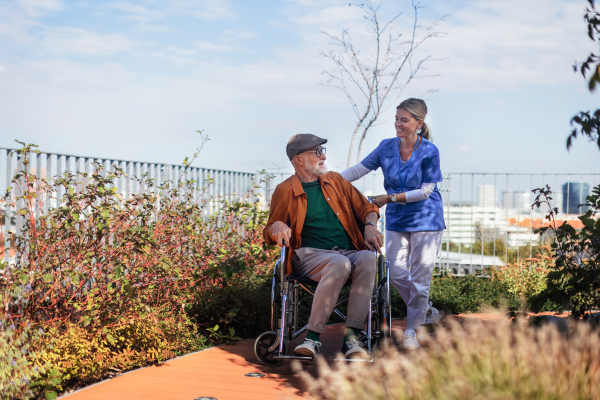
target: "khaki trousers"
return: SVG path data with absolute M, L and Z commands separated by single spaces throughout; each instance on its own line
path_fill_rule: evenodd
M 352 278 L 352 283 L 349 297 L 346 327 L 363 330 L 369 311 L 369 304 L 373 291 L 376 272 L 376 256 L 372 251 L 338 250 L 339 249 L 326 250 L 311 248 L 299 248 L 292 259 L 292 265 L 295 275 L 319 282 L 315 292 L 308 326 L 309 330 L 320 333 L 325 332 L 325 325 L 331 314 L 338 299 L 340 291 L 348 278 Z

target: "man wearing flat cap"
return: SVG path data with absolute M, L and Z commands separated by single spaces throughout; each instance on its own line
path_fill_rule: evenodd
M 379 216 L 378 206 L 372 204 L 355 188 L 338 173 L 327 172 L 325 150 L 323 146 L 328 141 L 311 134 L 296 134 L 288 141 L 286 152 L 295 170 L 295 174 L 277 186 L 272 197 L 269 219 L 263 233 L 266 243 L 290 246 L 287 260 L 287 272 L 319 282 L 314 296 L 306 340 L 293 351 L 300 356 L 315 357 L 321 344 L 319 339 L 333 310 L 339 294 L 347 279 L 351 278 L 352 282 L 348 305 L 347 330 L 342 349 L 347 358 L 367 358 L 367 353 L 357 338 L 367 319 L 376 271 L 376 256 L 369 248 L 382 252 L 383 236 L 375 226 Z M 359 225 L 364 225 L 364 239 Z

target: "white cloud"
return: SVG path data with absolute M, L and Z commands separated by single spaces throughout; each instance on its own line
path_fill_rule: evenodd
M 523 85 L 559 85 L 573 82 L 579 78 L 569 73 L 573 60 L 585 57 L 592 48 L 592 41 L 586 41 L 584 24 L 582 20 L 583 5 L 578 2 L 568 2 L 557 0 L 534 0 L 526 2 L 518 0 L 506 0 L 501 2 L 490 0 L 480 0 L 472 3 L 450 16 L 448 22 L 441 25 L 440 30 L 448 34 L 443 38 L 429 42 L 425 49 L 432 57 L 449 59 L 439 64 L 430 64 L 430 72 L 443 74 L 437 80 L 439 89 L 455 91 L 484 91 L 501 88 L 517 88 Z
M 151 10 L 146 7 L 125 2 L 120 2 L 116 3 L 111 3 L 107 5 L 107 7 L 116 9 L 124 13 L 128 14 L 127 19 L 140 22 L 150 22 L 158 20 L 164 18 L 167 14 L 166 12 L 157 10 Z
M 107 7 L 117 9 L 125 14 L 127 19 L 140 22 L 148 22 L 157 21 L 173 15 L 188 15 L 205 20 L 229 19 L 235 16 L 229 2 L 225 0 L 170 0 L 166 2 L 160 2 L 158 6 L 152 8 L 124 1 L 108 4 Z
M 322 9 L 314 13 L 309 13 L 301 17 L 295 18 L 291 20 L 302 25 L 311 25 L 316 27 L 320 30 L 332 28 L 346 28 L 349 23 L 360 23 L 363 18 L 363 12 L 359 7 L 346 5 L 344 6 L 334 6 Z
M 248 52 L 241 44 L 242 42 L 246 42 L 257 38 L 257 34 L 251 31 L 242 29 L 225 30 L 222 34 L 218 35 L 218 39 L 212 42 L 204 41 L 197 41 L 193 42 L 194 46 L 201 50 L 224 52 Z
M 33 17 L 39 17 L 44 15 L 49 12 L 62 10 L 64 4 L 58 0 L 17 0 L 17 5 L 23 9 L 28 16 Z
M 182 48 L 178 46 L 167 46 L 167 49 L 177 54 L 184 55 L 192 55 L 196 54 L 196 51 L 189 49 Z
M 202 50 L 221 51 L 227 51 L 231 50 L 231 46 L 226 44 L 218 44 L 209 42 L 201 41 L 197 41 L 193 43 L 193 44 Z
M 59 28 L 48 30 L 45 34 L 43 39 L 39 45 L 40 51 L 44 53 L 66 54 L 71 52 L 92 55 L 110 55 L 116 52 L 129 50 L 134 46 L 134 42 L 122 34 L 105 34 L 103 35 L 83 29 L 77 28 Z
M 171 8 L 181 13 L 187 13 L 198 18 L 206 20 L 212 20 L 228 18 L 232 18 L 234 14 L 229 2 L 225 0 L 205 0 L 201 1 L 193 0 L 170 0 Z
M 246 40 L 253 39 L 257 37 L 257 34 L 251 31 L 242 29 L 238 29 L 240 30 L 225 30 L 224 34 L 228 41 L 229 40 L 239 40 L 241 41 Z

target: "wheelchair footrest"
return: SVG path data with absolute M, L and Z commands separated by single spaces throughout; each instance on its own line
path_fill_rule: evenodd
M 292 359 L 308 361 L 313 361 L 313 357 L 295 356 L 278 355 L 274 355 L 273 358 L 276 359 Z

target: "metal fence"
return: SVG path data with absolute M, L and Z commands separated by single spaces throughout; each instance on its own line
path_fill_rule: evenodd
M 558 220 L 567 222 L 577 229 L 581 229 L 581 224 L 577 217 L 586 211 L 586 207 L 581 207 L 586 197 L 596 185 L 600 184 L 600 173 L 578 174 L 449 173 L 444 175 L 442 183 L 438 184 L 438 189 L 442 195 L 446 228 L 444 232 L 437 266 L 451 274 L 458 275 L 472 274 L 488 267 L 520 262 L 536 256 L 545 240 L 533 232 L 544 223 L 544 218 L 548 211 L 547 206 L 543 209 L 531 209 L 535 197 L 531 190 L 549 185 L 552 191 L 552 207 L 559 208 Z M 353 183 L 365 195 L 376 195 L 384 193 L 383 176 L 380 172 L 374 172 Z
M 77 173 L 81 172 L 92 173 L 96 168 L 94 164 L 98 164 L 103 168 L 102 173 L 105 177 L 115 167 L 122 169 L 128 176 L 115 179 L 119 194 L 120 192 L 126 201 L 132 194 L 147 190 L 158 190 L 155 188 L 168 181 L 177 183 L 183 180 L 194 180 L 197 190 L 206 187 L 206 191 L 198 190 L 206 199 L 225 199 L 229 200 L 246 196 L 252 187 L 259 184 L 264 174 L 201 168 L 167 164 L 91 157 L 52 153 L 30 154 L 28 164 L 24 165 L 23 158 L 12 149 L 0 147 L 0 197 L 11 187 L 11 196 L 15 197 L 15 190 L 12 180 L 17 171 L 26 171 L 51 183 L 66 172 Z M 9 232 L 17 232 L 24 219 L 17 211 L 24 206 L 22 199 L 15 207 L 3 206 L 0 210 L 1 217 L 0 232 L 0 248 L 4 253 L 0 259 L 8 260 L 10 256 Z M 59 207 L 63 194 L 59 188 L 54 196 L 45 200 L 38 208 L 38 214 L 52 207 Z M 204 211 L 206 215 L 218 211 L 221 201 L 210 201 Z M 263 184 L 258 191 L 259 197 L 253 197 L 266 203 L 268 188 Z M 145 174 L 148 179 L 153 179 L 155 183 L 151 187 L 140 184 L 137 180 Z M 206 184 L 210 179 L 212 184 Z
M 543 224 L 547 209 L 540 210 L 531 208 L 534 198 L 532 189 L 549 185 L 553 192 L 552 206 L 559 209 L 558 219 L 579 228 L 578 216 L 586 210 L 581 205 L 593 187 L 600 183 L 600 173 L 586 174 L 521 174 L 499 173 L 448 173 L 438 185 L 444 204 L 444 216 L 447 228 L 444 232 L 438 267 L 456 275 L 472 274 L 487 267 L 522 261 L 536 255 L 543 240 L 533 230 Z M 116 183 L 118 190 L 125 199 L 143 189 L 134 178 L 141 178 L 143 174 L 154 180 L 156 187 L 167 181 L 178 183 L 181 179 L 194 180 L 197 188 L 208 187 L 203 194 L 207 199 L 231 199 L 244 197 L 253 186 L 268 177 L 258 191 L 259 199 L 267 207 L 275 187 L 292 174 L 286 173 L 253 173 L 210 169 L 177 165 L 80 156 L 52 153 L 32 154 L 29 163 L 25 166 L 21 157 L 10 148 L 0 148 L 0 193 L 4 194 L 11 185 L 12 178 L 17 171 L 25 170 L 50 182 L 67 171 L 89 173 L 94 171 L 95 163 L 102 165 L 104 175 L 116 166 L 124 171 L 130 178 L 119 178 Z M 17 203 L 17 208 L 4 207 L 1 211 L 0 247 L 5 253 L 3 258 L 9 258 L 8 232 L 16 230 L 20 223 Z M 353 183 L 365 196 L 383 194 L 383 176 L 380 172 L 374 172 Z M 41 208 L 45 210 L 59 205 L 63 194 L 59 190 L 53 198 L 47 199 Z M 204 209 L 207 215 L 216 211 L 221 203 L 216 201 Z M 380 229 L 384 231 L 384 217 L 380 221 Z M 205 185 L 209 179 L 213 180 L 213 184 Z

